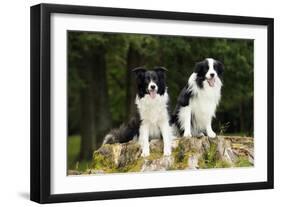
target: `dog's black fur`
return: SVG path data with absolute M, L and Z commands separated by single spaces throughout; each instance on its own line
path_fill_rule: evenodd
M 165 82 L 166 77 L 165 73 L 166 69 L 162 67 L 155 67 L 155 68 L 151 70 L 147 70 L 143 67 L 139 67 L 132 70 L 135 73 L 136 77 L 136 81 L 137 95 L 140 99 L 142 98 L 147 94 L 149 94 L 148 87 L 150 81 L 154 81 L 156 84 L 158 88 L 157 95 L 158 93 L 161 97 L 165 93 L 166 89 L 166 80 Z M 104 139 L 103 144 L 122 143 L 128 142 L 134 138 L 139 136 L 139 129 L 142 121 L 139 114 L 138 109 L 135 114 L 126 124 L 122 124 L 118 129 L 114 129 L 110 131 L 110 133 L 106 135 Z
M 183 89 L 181 91 L 178 97 L 176 106 L 171 116 L 170 125 L 175 124 L 177 128 L 180 135 L 182 136 L 184 132 L 181 127 L 179 122 L 179 118 L 178 116 L 180 108 L 184 107 L 189 105 L 190 100 L 194 95 L 193 91 L 191 89 L 190 91 L 190 86 L 188 82 Z M 196 81 L 197 86 L 201 89 L 203 89 L 203 83 L 206 79 L 206 73 L 208 72 L 209 68 L 208 62 L 206 59 L 204 60 L 196 63 L 194 69 L 194 73 L 196 73 L 197 74 Z M 224 72 L 224 66 L 220 61 L 216 60 L 215 59 L 214 65 L 214 69 L 219 77 L 222 81 L 223 70 Z M 191 115 L 191 126 L 193 123 L 192 119 L 194 119 L 193 115 Z
M 198 86 L 202 89 L 203 87 L 203 81 L 207 79 L 206 78 L 205 76 L 209 69 L 209 66 L 207 60 L 203 60 L 203 61 L 196 63 L 194 70 L 195 73 L 197 73 L 197 77 L 196 82 Z M 217 75 L 221 78 L 222 78 L 223 68 L 223 64 L 219 61 L 216 60 L 214 63 L 214 68 L 217 73 Z

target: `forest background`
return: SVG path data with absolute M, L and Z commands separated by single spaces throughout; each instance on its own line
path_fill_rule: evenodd
M 106 33 L 68 31 L 68 91 L 68 124 L 67 157 L 68 169 L 87 169 L 93 152 L 100 147 L 103 137 L 109 130 L 118 126 L 129 119 L 136 109 L 134 104 L 136 92 L 134 75 L 131 71 L 136 67 L 143 66 L 150 68 L 157 66 L 162 66 L 168 69 L 167 76 L 167 82 L 171 108 L 175 106 L 178 94 L 185 85 L 194 67 L 195 63 L 209 57 L 222 61 L 225 67 L 223 78 L 222 98 L 213 123 L 214 131 L 220 134 L 253 136 L 253 76 L 253 54 L 254 44 L 253 40 L 214 38 L 205 38 L 176 36 Z

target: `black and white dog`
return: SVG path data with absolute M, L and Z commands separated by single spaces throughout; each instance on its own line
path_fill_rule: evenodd
M 137 109 L 136 115 L 130 119 L 130 121 L 126 124 L 121 125 L 120 129 L 115 129 L 105 136 L 103 144 L 110 143 L 120 143 L 127 142 L 132 139 L 137 138 L 142 148 L 142 157 L 149 156 L 150 152 L 149 147 L 149 139 L 158 138 L 163 137 L 164 147 L 163 151 L 165 156 L 169 156 L 171 152 L 172 128 L 169 123 L 170 117 L 168 110 L 169 95 L 168 96 L 165 78 L 165 73 L 166 69 L 162 67 L 157 67 L 152 70 L 147 70 L 141 67 L 132 70 L 136 75 L 137 93 L 135 101 Z
M 177 131 L 179 131 L 181 136 L 188 137 L 194 136 L 199 137 L 206 135 L 211 138 L 216 137 L 216 133 L 212 129 L 211 123 L 212 119 L 215 115 L 216 108 L 219 103 L 221 95 L 221 91 L 222 83 L 221 79 L 224 68 L 223 64 L 220 62 L 211 58 L 209 58 L 197 63 L 195 67 L 194 71 L 189 78 L 187 85 L 183 88 L 178 98 L 176 107 L 172 116 L 172 123 L 175 124 Z

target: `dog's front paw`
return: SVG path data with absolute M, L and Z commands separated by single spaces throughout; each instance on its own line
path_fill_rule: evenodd
M 216 137 L 216 133 L 212 131 L 210 132 L 208 132 L 207 135 L 209 138 L 215 138 Z
M 192 136 L 190 132 L 186 132 L 186 130 L 183 135 L 183 137 L 187 138 L 191 138 Z
M 195 137 L 199 138 L 204 136 L 204 133 L 202 132 L 199 133 L 194 135 Z
M 164 149 L 164 154 L 163 152 L 164 156 L 170 156 L 171 154 L 171 149 Z

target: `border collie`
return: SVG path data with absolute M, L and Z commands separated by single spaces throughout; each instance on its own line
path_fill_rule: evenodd
M 162 136 L 164 144 L 163 154 L 168 157 L 171 153 L 172 128 L 169 122 L 170 118 L 170 115 L 168 111 L 168 107 L 169 97 L 167 91 L 165 80 L 165 75 L 166 69 L 162 67 L 157 67 L 152 70 L 147 70 L 141 67 L 137 67 L 133 71 L 136 75 L 137 93 L 136 97 L 135 102 L 137 109 L 136 115 L 130 119 L 128 123 L 121 125 L 119 129 L 115 129 L 105 136 L 103 144 L 120 143 L 126 142 L 137 137 L 142 149 L 142 156 L 145 157 L 150 155 L 149 147 L 149 139 L 158 138 Z
M 212 119 L 215 115 L 216 108 L 220 101 L 221 93 L 222 82 L 221 80 L 224 67 L 222 63 L 214 59 L 210 58 L 206 58 L 206 59 L 200 62 L 196 63 L 194 71 L 189 78 L 187 85 L 183 88 L 178 98 L 176 107 L 173 113 L 172 118 L 172 123 L 176 125 L 177 130 L 181 136 L 188 137 L 194 136 L 195 137 L 200 137 L 206 135 L 211 138 L 216 138 L 216 133 L 212 129 L 211 123 Z

